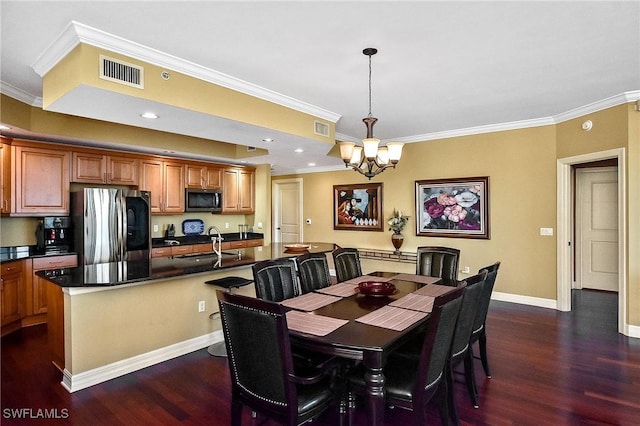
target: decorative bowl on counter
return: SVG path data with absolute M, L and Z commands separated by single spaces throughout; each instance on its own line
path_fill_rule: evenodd
M 358 283 L 358 288 L 360 293 L 367 296 L 380 297 L 384 297 L 392 295 L 398 292 L 398 291 L 394 284 L 387 282 L 367 281 Z
M 289 244 L 284 244 L 285 251 L 292 252 L 304 252 L 309 250 L 310 246 L 310 244 L 300 243 L 291 243 Z

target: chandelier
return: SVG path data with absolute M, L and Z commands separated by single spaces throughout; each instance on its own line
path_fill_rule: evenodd
M 365 139 L 362 139 L 362 146 L 355 144 L 357 143 L 343 141 L 339 143 L 341 157 L 347 168 L 349 167 L 370 179 L 390 167 L 395 168 L 401 157 L 403 144 L 398 142 L 388 142 L 385 146 L 379 147 L 380 139 L 374 138 L 373 133 L 373 127 L 378 119 L 372 116 L 371 107 L 371 57 L 377 53 L 377 49 L 373 48 L 367 48 L 363 50 L 363 54 L 369 57 L 369 112 L 367 117 L 363 119 L 367 129 L 367 135 Z

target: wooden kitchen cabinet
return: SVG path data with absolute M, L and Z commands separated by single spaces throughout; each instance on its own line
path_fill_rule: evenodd
M 65 366 L 64 329 L 64 295 L 61 287 L 53 283 L 47 281 L 45 284 L 46 288 L 46 296 L 48 301 L 47 322 L 47 335 L 49 346 L 51 350 L 52 362 L 60 371 L 64 371 Z
M 113 155 L 104 155 L 99 153 L 79 152 L 72 152 L 72 182 L 87 183 L 106 184 L 129 185 L 134 186 L 138 185 L 138 159 L 123 156 Z
M 184 197 L 185 179 L 184 164 L 182 163 L 149 158 L 140 160 L 139 189 L 151 192 L 151 212 L 158 214 L 172 214 L 184 212 Z
M 250 214 L 254 213 L 255 183 L 255 169 L 243 168 L 225 168 L 223 171 L 223 206 L 222 213 L 229 213 Z
M 11 205 L 11 146 L 5 142 L 8 139 L 0 137 L 0 213 L 5 214 L 10 213 Z
M 187 164 L 185 167 L 185 181 L 187 188 L 204 189 L 219 189 L 222 184 L 222 167 L 209 166 L 197 164 Z
M 24 261 L 14 261 L 0 265 L 0 325 L 2 328 L 2 335 L 19 328 L 23 313 Z M 4 327 L 16 322 L 17 327 L 11 327 L 7 329 Z
M 67 255 L 49 256 L 30 259 L 25 262 L 31 262 L 30 273 L 25 288 L 26 289 L 25 306 L 23 325 L 31 325 L 47 321 L 46 317 L 39 314 L 46 314 L 48 309 L 46 285 L 47 281 L 34 273 L 43 270 L 51 270 L 74 267 L 77 267 L 77 255 L 73 254 Z
M 18 215 L 69 215 L 70 195 L 69 191 L 70 179 L 70 152 L 63 149 L 32 147 L 28 145 L 22 146 L 13 141 L 11 157 L 12 172 L 11 193 L 11 214 Z
M 229 250 L 245 248 L 261 246 L 265 244 L 263 239 L 250 239 L 248 240 L 242 240 L 223 242 L 221 249 L 224 250 Z

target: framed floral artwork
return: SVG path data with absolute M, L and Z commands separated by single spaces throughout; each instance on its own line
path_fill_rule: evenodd
M 333 186 L 334 198 L 334 230 L 383 231 L 384 219 L 382 216 L 382 183 L 376 183 L 374 184 L 365 184 L 337 185 Z
M 416 219 L 416 235 L 421 236 L 454 237 L 489 239 L 489 211 L 488 207 L 489 177 L 472 177 L 470 178 L 459 178 L 415 181 Z

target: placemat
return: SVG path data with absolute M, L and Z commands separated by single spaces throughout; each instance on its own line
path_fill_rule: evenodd
M 431 296 L 427 296 L 411 293 L 389 304 L 390 306 L 412 310 L 429 313 L 432 311 L 433 305 L 435 298 Z
M 345 282 L 337 284 L 317 290 L 317 292 L 334 296 L 343 297 L 348 297 L 353 295 L 358 292 L 358 285 L 352 283 Z
M 350 321 L 347 320 L 339 319 L 296 311 L 288 311 L 286 314 L 288 329 L 318 336 L 325 336 Z
M 312 311 L 340 300 L 340 298 L 324 294 L 314 293 L 309 293 L 282 301 L 281 304 L 294 309 L 305 311 Z
M 413 292 L 413 294 L 417 294 L 419 295 L 436 297 L 447 293 L 453 290 L 455 287 L 439 285 L 435 284 L 431 284 L 423 287 Z
M 382 307 L 359 318 L 355 321 L 370 325 L 390 329 L 397 331 L 401 331 L 418 321 L 426 317 L 427 313 L 394 307 L 388 305 Z
M 424 284 L 433 284 L 437 282 L 441 281 L 441 278 L 421 275 L 402 273 L 392 277 L 393 279 L 414 282 Z
M 367 281 L 383 282 L 387 282 L 392 280 L 392 278 L 390 277 L 380 277 L 368 275 L 365 275 L 357 277 L 345 281 L 342 283 L 356 284 Z

